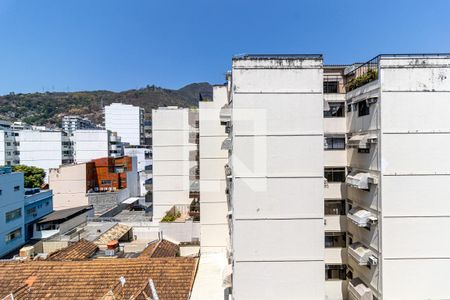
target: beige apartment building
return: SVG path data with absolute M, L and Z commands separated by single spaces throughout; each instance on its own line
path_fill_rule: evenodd
M 229 246 L 229 261 L 232 274 L 225 272 L 225 281 L 231 280 L 230 297 L 237 299 L 450 299 L 448 280 L 450 276 L 450 219 L 449 190 L 445 188 L 450 181 L 450 157 L 447 150 L 450 144 L 450 55 L 429 54 L 425 55 L 380 55 L 367 63 L 342 66 L 323 65 L 321 56 L 307 55 L 252 55 L 234 58 L 228 92 L 228 102 L 221 113 L 229 138 L 224 139 L 229 156 L 226 172 L 230 242 Z

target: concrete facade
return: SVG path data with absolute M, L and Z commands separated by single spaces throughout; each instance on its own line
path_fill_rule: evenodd
M 115 157 L 124 155 L 123 147 L 121 141 L 121 139 L 116 133 L 109 130 L 93 129 L 87 129 L 83 130 L 78 130 L 74 131 L 72 140 L 74 145 L 74 161 L 77 163 L 81 163 L 90 161 L 94 159 L 111 156 L 111 157 Z
M 123 143 L 127 143 L 135 146 L 144 144 L 144 109 L 136 106 L 118 103 L 113 103 L 104 107 L 105 113 L 105 127 L 106 129 L 117 133 L 121 138 Z
M 195 178 L 198 165 L 198 147 L 197 134 L 195 129 L 195 125 L 192 121 L 197 113 L 186 108 L 170 107 L 165 107 L 152 110 L 153 130 L 153 222 L 158 223 L 173 206 L 188 206 L 192 202 L 191 195 L 191 191 L 194 185 L 199 183 Z
M 232 279 L 233 297 L 239 299 L 325 299 L 323 236 L 324 232 L 323 177 L 323 73 L 321 56 L 245 56 L 233 59 L 230 106 L 232 106 L 231 122 L 228 126 L 232 142 L 230 161 L 231 175 L 228 179 L 228 189 L 230 196 L 232 249 L 231 260 L 233 271 Z
M 225 195 L 226 183 L 225 166 L 228 161 L 228 150 L 222 148 L 222 144 L 228 136 L 221 124 L 220 117 L 221 108 L 228 103 L 228 91 L 227 86 L 213 86 L 213 95 L 212 99 L 205 99 L 199 102 L 199 123 L 200 147 L 199 151 L 200 155 L 200 195 L 201 249 L 202 253 L 209 252 L 217 252 L 224 251 L 229 243 L 228 222 L 227 215 L 228 211 L 226 193 Z

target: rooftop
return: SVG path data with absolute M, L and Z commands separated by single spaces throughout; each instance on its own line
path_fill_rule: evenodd
M 51 222 L 58 223 L 62 223 L 74 217 L 79 215 L 92 209 L 92 208 L 91 204 L 87 206 L 83 206 L 72 208 L 55 211 L 49 214 L 43 218 L 39 220 L 38 224 L 41 224 Z
M 98 246 L 94 243 L 88 241 L 84 239 L 80 239 L 80 240 L 67 247 L 57 251 L 51 254 L 50 255 L 47 260 L 56 261 L 71 261 L 84 260 L 89 258 L 93 256 L 98 249 Z
M 179 255 L 180 249 L 179 245 L 163 239 L 163 240 L 156 241 L 149 243 L 147 247 L 143 250 L 139 256 L 139 258 L 152 258 L 171 257 L 175 257 Z
M 188 299 L 192 288 L 197 268 L 198 258 L 154 258 L 149 260 L 133 259 L 100 259 L 84 261 L 37 261 L 15 262 L 0 262 L 0 299 L 12 293 L 15 299 L 71 299 L 75 300 L 100 299 L 117 287 L 121 276 L 126 280 L 121 290 L 121 299 L 129 299 L 133 296 L 138 295 L 146 286 L 149 279 L 153 280 L 158 295 L 161 300 L 167 299 L 174 300 Z
M 256 59 L 270 60 L 273 59 L 295 59 L 293 60 L 300 59 L 321 59 L 323 58 L 322 54 L 245 54 L 241 55 L 237 55 L 233 57 L 233 60 L 237 60 Z

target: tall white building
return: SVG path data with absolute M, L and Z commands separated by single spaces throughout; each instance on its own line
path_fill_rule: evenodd
M 18 165 L 20 162 L 20 158 L 19 153 L 17 148 L 18 144 L 15 137 L 19 134 L 9 128 L 4 127 L 0 127 L 0 166 L 7 165 Z
M 127 143 L 135 146 L 144 144 L 144 109 L 136 106 L 118 103 L 113 103 L 104 107 L 105 113 L 105 127 L 106 129 L 117 133 L 121 138 L 123 143 Z
M 323 80 L 322 57 L 318 55 L 269 56 L 261 55 L 233 58 L 230 106 L 232 110 L 231 122 L 227 127 L 233 140 L 229 165 L 231 170 L 227 190 L 230 194 L 231 241 L 232 285 L 233 299 L 325 299 L 324 258 L 324 214 L 323 193 L 324 189 L 323 166 L 324 155 L 323 112 Z
M 381 55 L 365 64 L 322 67 L 320 57 L 274 56 L 246 56 L 234 59 L 229 104 L 232 114 L 228 117 L 226 105 L 221 115 L 229 120 L 227 127 L 232 143 L 224 143 L 230 150 L 228 187 L 230 214 L 232 285 L 233 299 L 264 299 L 268 298 L 291 299 L 449 299 L 450 258 L 449 254 L 450 216 L 449 193 L 445 187 L 450 178 L 450 159 L 446 150 L 450 141 L 450 122 L 446 115 L 450 110 L 450 55 Z M 319 116 L 323 99 L 323 119 Z M 323 139 L 320 149 L 316 138 Z M 324 174 L 318 176 L 318 167 Z
M 198 170 L 198 134 L 196 127 L 195 117 L 198 113 L 185 108 L 171 107 L 165 107 L 152 110 L 153 130 L 153 221 L 158 223 L 173 206 L 177 206 L 184 207 L 189 206 L 192 201 L 191 197 L 198 196 L 198 180 L 196 179 Z
M 148 187 L 148 182 L 152 180 L 153 169 L 152 150 L 149 148 L 140 146 L 142 147 L 124 147 L 124 154 L 128 156 L 132 156 L 136 157 L 137 165 L 137 169 L 139 184 L 140 196 L 146 196 L 146 202 L 152 202 L 152 191 L 151 187 Z
M 95 129 L 87 129 L 74 131 L 72 139 L 74 147 L 74 161 L 77 163 L 87 162 L 93 159 L 111 156 L 114 157 L 124 155 L 123 147 L 121 141 L 121 139 L 116 133 L 109 130 Z
M 228 212 L 227 198 L 225 193 L 226 187 L 226 180 L 225 167 L 228 162 L 228 150 L 221 146 L 228 137 L 228 135 L 221 124 L 220 115 L 221 108 L 228 103 L 228 95 L 227 86 L 213 86 L 213 95 L 212 99 L 206 98 L 199 102 L 199 127 L 200 145 L 199 149 L 200 157 L 200 208 L 201 238 L 200 240 L 202 252 L 213 252 L 224 251 L 229 243 L 228 222 L 227 216 Z

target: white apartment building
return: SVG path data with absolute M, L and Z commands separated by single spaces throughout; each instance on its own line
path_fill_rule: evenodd
M 164 107 L 152 110 L 153 130 L 153 222 L 158 223 L 173 206 L 185 207 L 189 206 L 192 201 L 191 197 L 198 196 L 198 180 L 196 179 L 198 172 L 198 133 L 196 127 L 196 116 L 198 112 L 190 110 L 186 108 L 170 107 Z
M 15 137 L 19 134 L 9 128 L 4 127 L 0 127 L 0 166 L 7 165 L 18 165 L 20 162 L 20 158 L 19 153 L 17 148 L 18 144 Z
M 247 56 L 234 58 L 229 103 L 232 113 L 224 106 L 222 116 L 229 121 L 227 128 L 231 138 L 223 144 L 230 150 L 228 186 L 231 243 L 232 299 L 264 299 L 268 298 L 291 299 L 446 299 L 450 297 L 450 289 L 447 282 L 450 277 L 450 257 L 449 253 L 450 217 L 449 193 L 444 187 L 450 177 L 450 158 L 446 150 L 450 141 L 450 122 L 447 115 L 450 110 L 450 55 L 430 54 L 426 55 L 381 55 L 365 64 L 346 66 L 322 66 L 320 57 L 278 56 Z M 317 149 L 316 136 L 324 140 L 321 149 Z M 324 103 L 323 119 L 316 120 L 322 107 Z M 325 188 L 317 182 L 323 175 Z M 322 176 L 317 176 L 319 166 L 324 171 Z
M 115 157 L 124 155 L 124 152 L 120 137 L 116 133 L 109 130 L 99 129 L 86 129 L 74 131 L 72 139 L 74 147 L 74 161 L 77 163 L 87 162 L 93 159 L 111 156 Z
M 437 55 L 382 55 L 357 68 L 347 68 L 347 78 L 365 78 L 366 84 L 354 85 L 355 81 L 349 81 L 351 86 L 346 96 L 348 116 L 347 122 L 349 150 L 348 155 L 349 174 L 347 178 L 348 190 L 348 261 L 353 277 L 348 286 L 350 299 L 424 299 L 450 299 L 450 287 L 447 282 L 450 277 L 450 206 L 448 202 L 450 191 L 445 187 L 450 178 L 450 157 L 447 150 L 450 142 L 450 120 L 447 115 L 450 110 L 450 55 Z
M 127 143 L 135 146 L 144 144 L 144 109 L 136 106 L 118 103 L 113 103 L 104 107 L 105 113 L 105 127 L 106 129 L 117 133 L 121 138 L 123 143 Z
M 232 282 L 233 299 L 325 299 L 324 256 L 324 169 L 323 78 L 322 57 L 318 55 L 300 55 L 280 56 L 251 55 L 234 58 L 232 64 L 232 79 L 230 105 L 233 111 L 227 129 L 232 140 L 227 191 L 230 195 L 230 210 Z
M 199 163 L 200 169 L 200 208 L 201 238 L 200 240 L 202 253 L 209 252 L 224 252 L 229 242 L 228 221 L 227 215 L 228 211 L 227 198 L 225 193 L 226 187 L 226 182 L 225 167 L 228 162 L 228 150 L 221 146 L 228 137 L 228 135 L 221 124 L 220 115 L 221 108 L 228 103 L 228 91 L 227 86 L 222 85 L 220 86 L 213 86 L 213 95 L 212 99 L 206 98 L 199 102 L 199 131 L 200 145 L 199 149 L 200 159 Z
M 17 148 L 20 156 L 20 164 L 25 165 L 38 167 L 44 169 L 47 175 L 48 176 L 50 168 L 57 168 L 61 165 L 71 163 L 73 163 L 73 150 L 72 143 L 69 136 L 63 131 L 51 131 L 24 130 L 17 132 L 19 136 L 15 137 L 18 144 Z
M 70 135 L 72 135 L 75 130 L 86 129 L 91 129 L 95 128 L 95 126 L 90 120 L 86 118 L 82 118 L 81 116 L 73 115 L 67 115 L 62 118 L 62 129 Z

